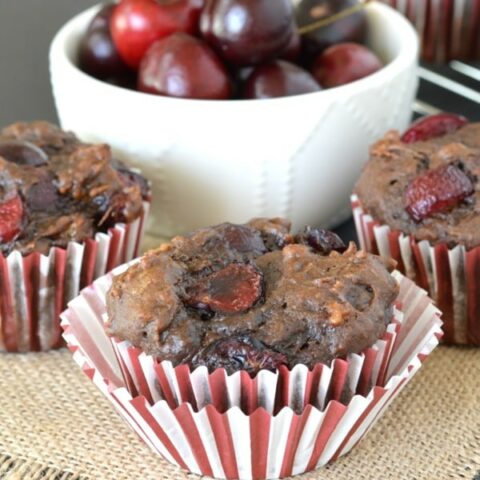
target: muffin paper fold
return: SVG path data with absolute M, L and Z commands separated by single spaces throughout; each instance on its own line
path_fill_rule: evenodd
M 127 224 L 117 224 L 106 233 L 97 233 L 94 238 L 81 243 L 70 242 L 66 248 L 52 247 L 47 256 L 36 252 L 23 256 L 20 251 L 15 250 L 7 256 L 0 254 L 0 351 L 21 352 L 47 350 L 63 346 L 60 323 L 60 313 L 65 309 L 68 302 L 76 296 L 82 288 L 119 265 L 136 257 L 138 253 L 149 208 L 149 202 L 144 202 L 143 214 L 134 221 Z
M 228 479 L 253 479 L 280 478 L 316 469 L 346 453 L 359 442 L 395 397 L 419 369 L 426 356 L 435 348 L 442 334 L 440 315 L 424 291 L 398 272 L 393 273 L 400 285 L 400 292 L 392 321 L 383 338 L 364 352 L 333 361 L 331 365 L 318 364 L 311 369 L 299 364 L 290 370 L 284 367 L 275 372 L 262 370 L 253 378 L 243 371 L 229 375 L 222 369 L 209 373 L 204 366 L 192 371 L 186 364 L 175 367 L 168 361 L 160 362 L 126 342 L 110 338 L 105 331 L 106 313 L 106 295 L 114 275 L 124 271 L 129 265 L 124 265 L 97 280 L 70 303 L 62 318 L 65 339 L 76 362 L 109 400 L 123 418 L 147 445 L 167 460 L 193 473 Z
M 450 249 L 446 244 L 431 245 L 428 241 L 416 241 L 413 237 L 394 230 L 378 221 L 364 211 L 358 198 L 355 194 L 351 199 L 357 233 L 361 248 L 384 257 L 394 258 L 398 263 L 397 268 L 429 293 L 442 313 L 444 341 L 451 344 L 466 344 L 480 346 L 480 246 L 468 251 L 462 244 Z

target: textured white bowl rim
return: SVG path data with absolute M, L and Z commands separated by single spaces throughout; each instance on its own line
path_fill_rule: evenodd
M 126 95 L 136 95 L 140 101 L 153 102 L 157 99 L 173 102 L 189 102 L 193 109 L 195 104 L 204 107 L 207 103 L 210 108 L 215 105 L 223 106 L 228 103 L 233 109 L 235 105 L 255 104 L 259 102 L 288 102 L 295 101 L 299 96 L 282 97 L 264 100 L 240 100 L 236 99 L 224 100 L 184 99 L 180 98 L 159 96 L 118 87 L 96 79 L 81 71 L 69 57 L 67 49 L 73 35 L 77 34 L 80 28 L 84 28 L 87 23 L 99 8 L 98 4 L 80 13 L 67 22 L 58 32 L 53 39 L 50 49 L 50 61 L 76 74 L 79 80 L 92 84 L 96 83 L 99 89 L 114 89 Z M 373 84 L 381 84 L 405 70 L 406 67 L 412 63 L 412 57 L 417 58 L 419 54 L 419 40 L 415 30 L 408 20 L 390 6 L 376 2 L 367 5 L 367 10 L 373 12 L 377 15 L 386 19 L 398 26 L 396 32 L 392 32 L 400 37 L 402 46 L 398 55 L 379 71 L 364 78 L 342 86 L 302 95 L 301 98 L 313 95 L 320 95 L 334 97 L 346 97 L 350 94 L 369 89 Z

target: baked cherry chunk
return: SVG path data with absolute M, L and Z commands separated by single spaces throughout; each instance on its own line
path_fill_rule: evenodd
M 409 143 L 405 143 L 405 136 L 393 130 L 371 148 L 370 157 L 354 190 L 366 212 L 381 223 L 388 225 L 392 229 L 411 235 L 418 241 L 427 240 L 433 245 L 444 244 L 451 248 L 459 244 L 469 249 L 480 245 L 480 226 L 478 181 L 480 174 L 480 124 L 454 120 L 454 126 L 450 123 L 445 124 L 443 120 L 454 118 L 446 114 L 437 117 L 441 124 L 435 124 L 435 117 L 428 117 L 420 123 L 416 123 L 407 131 L 414 132 L 419 125 L 425 135 Z
M 436 137 L 440 137 L 446 134 L 454 132 L 468 123 L 468 120 L 464 117 L 460 115 L 448 113 L 441 113 L 433 115 L 420 118 L 410 126 L 408 130 L 402 135 L 401 140 L 405 143 L 414 143 L 420 141 L 425 141 Z
M 46 254 L 52 246 L 66 247 L 69 241 L 80 242 L 93 237 L 97 231 L 106 231 L 117 222 L 131 222 L 141 215 L 143 208 L 143 200 L 149 198 L 149 186 L 143 178 L 112 159 L 110 148 L 103 144 L 94 145 L 80 142 L 74 135 L 46 122 L 17 123 L 0 130 L 0 253 L 7 255 L 15 249 L 26 255 L 34 251 Z
M 408 186 L 406 191 L 405 198 L 406 209 L 413 219 L 418 222 L 435 213 L 448 211 L 474 192 L 474 187 L 470 178 L 462 169 L 455 165 L 449 164 L 430 170 L 423 174 L 413 179 Z
M 397 283 L 389 272 L 394 265 L 375 256 L 357 251 L 353 244 L 347 248 L 335 234 L 318 229 L 307 228 L 296 236 L 291 233 L 289 222 L 283 219 L 267 219 L 257 218 L 243 225 L 227 223 L 198 230 L 189 235 L 176 237 L 168 244 L 146 254 L 140 261 L 115 278 L 107 296 L 108 330 L 111 335 L 131 343 L 159 359 L 172 361 L 174 365 L 188 364 L 192 369 L 204 364 L 211 371 L 223 367 L 229 374 L 242 369 L 253 375 L 261 369 L 274 370 L 282 365 L 292 368 L 297 362 L 310 366 L 365 349 L 381 337 L 392 318 L 392 306 L 398 292 Z

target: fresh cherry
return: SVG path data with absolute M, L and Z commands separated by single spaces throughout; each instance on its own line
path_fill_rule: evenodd
M 295 29 L 293 15 L 292 0 L 207 0 L 200 18 L 200 30 L 206 41 L 229 63 L 236 66 L 244 66 L 260 64 L 272 59 L 283 51 L 288 44 Z
M 130 67 L 137 69 L 145 53 L 154 42 L 166 37 L 175 32 L 182 31 L 193 34 L 198 31 L 198 20 L 203 4 L 203 0 L 122 0 L 115 10 L 111 22 L 112 36 L 119 52 L 123 59 Z
M 342 43 L 328 48 L 317 56 L 312 67 L 312 72 L 317 81 L 324 87 L 329 88 L 346 84 L 367 76 L 377 71 L 382 68 L 382 64 L 378 58 L 372 51 L 365 47 L 354 43 Z
M 309 72 L 291 63 L 281 60 L 277 60 L 257 67 L 246 81 L 243 93 L 243 98 L 250 99 L 263 99 L 296 95 L 315 92 L 322 89 Z
M 206 43 L 185 33 L 176 33 L 166 38 L 158 41 L 149 49 L 141 63 L 139 74 L 138 87 L 140 91 L 168 96 L 199 99 L 228 99 L 231 95 L 231 85 L 225 68 L 215 53 L 210 49 Z
M 448 164 L 429 171 L 413 179 L 408 186 L 405 195 L 405 206 L 408 213 L 415 221 L 419 222 L 435 213 L 448 211 L 474 192 L 474 187 L 472 182 L 468 175 L 460 168 L 453 164 Z
M 23 213 L 24 212 L 22 200 L 17 193 L 15 196 L 0 204 L 0 243 L 6 243 L 12 241 L 20 233 L 22 221 Z
M 402 142 L 409 144 L 430 139 L 454 132 L 468 123 L 468 120 L 464 117 L 459 115 L 447 113 L 441 113 L 439 114 L 423 117 L 412 124 L 409 129 L 405 132 L 401 138 Z
M 119 52 L 125 62 L 132 68 L 137 69 L 145 53 L 152 44 L 157 40 L 171 34 L 177 30 L 177 25 L 173 18 L 161 8 L 160 4 L 154 0 L 123 0 L 117 7 L 112 17 L 111 24 L 112 36 Z
M 170 15 L 175 21 L 179 30 L 195 36 L 199 34 L 199 30 L 200 16 L 206 0 L 161 0 L 162 4 L 166 8 Z
M 116 4 L 107 4 L 102 8 L 92 20 L 87 31 L 81 41 L 79 49 L 79 65 L 81 70 L 96 78 L 104 80 L 112 78 L 121 78 L 129 74 L 129 70 L 121 58 L 114 44 L 110 31 L 110 20 L 116 7 Z
M 112 15 L 116 7 L 116 3 L 106 3 L 97 13 L 90 22 L 88 27 L 88 31 L 95 30 L 110 30 L 110 24 Z
M 306 55 L 311 58 L 330 46 L 338 43 L 351 42 L 364 43 L 366 34 L 366 21 L 364 12 L 359 11 L 336 21 L 328 25 L 316 29 L 303 35 L 304 46 Z M 358 0 L 302 0 L 296 10 L 296 20 L 299 28 L 312 24 L 320 20 L 331 16 L 357 4 Z
M 220 270 L 200 280 L 198 284 L 193 287 L 190 292 L 186 303 L 190 306 L 202 311 L 209 310 L 216 313 L 225 314 L 233 314 L 243 312 L 249 309 L 261 298 L 263 291 L 263 280 L 261 272 L 250 265 L 238 264 L 232 263 Z
M 0 156 L 9 162 L 15 163 L 19 165 L 26 165 L 36 167 L 44 165 L 48 162 L 48 156 L 44 151 L 32 143 L 24 141 L 11 140 L 9 141 L 4 141 L 0 142 Z
M 301 52 L 302 43 L 300 34 L 295 30 L 291 37 L 290 41 L 287 46 L 283 51 L 280 56 L 280 58 L 288 61 L 293 63 L 297 63 L 299 59 Z

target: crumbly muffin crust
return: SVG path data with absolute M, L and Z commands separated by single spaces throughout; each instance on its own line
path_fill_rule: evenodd
M 20 221 L 18 231 L 4 239 L 0 239 L 0 253 L 7 255 L 15 248 L 25 254 L 36 251 L 47 254 L 51 246 L 65 247 L 69 241 L 82 241 L 93 236 L 98 231 L 105 231 L 118 222 L 130 222 L 142 214 L 143 200 L 150 193 L 146 180 L 113 160 L 109 146 L 102 144 L 88 144 L 80 142 L 74 135 L 46 122 L 14 123 L 0 131 L 0 205 L 18 198 Z

